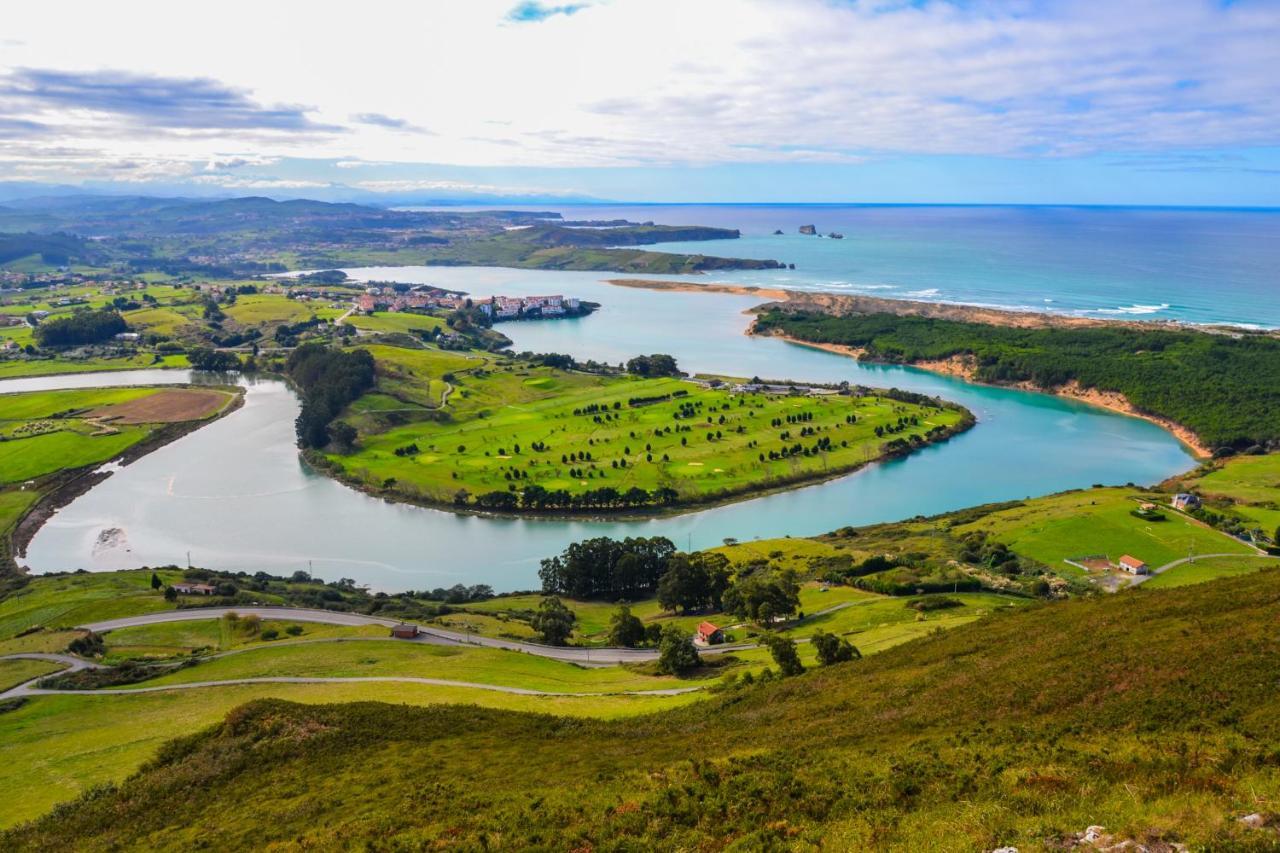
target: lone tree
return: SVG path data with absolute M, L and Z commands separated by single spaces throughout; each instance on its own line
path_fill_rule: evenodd
M 543 599 L 531 621 L 531 625 L 547 645 L 565 645 L 572 632 L 577 616 L 555 596 Z
M 816 650 L 819 663 L 824 666 L 862 658 L 860 652 L 847 640 L 832 634 L 821 631 L 817 631 L 811 638 L 811 642 Z
M 153 572 L 150 579 L 150 585 L 153 590 L 157 590 L 161 588 L 163 584 L 157 573 Z
M 659 645 L 659 655 L 657 666 L 659 672 L 665 674 L 682 675 L 701 665 L 701 659 L 688 633 L 677 625 L 671 624 L 663 629 Z
M 768 648 L 773 658 L 779 667 L 781 674 L 785 677 L 798 675 L 804 673 L 804 667 L 800 661 L 794 640 L 768 631 L 762 638 L 762 641 Z
M 610 622 L 609 639 L 610 645 L 626 647 L 634 647 L 643 643 L 646 638 L 646 630 L 642 621 L 630 612 L 630 608 L 624 605 L 619 607 L 612 616 Z

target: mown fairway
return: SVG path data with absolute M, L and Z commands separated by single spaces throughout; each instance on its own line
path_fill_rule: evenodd
M 604 489 L 674 490 L 679 503 L 735 495 L 848 471 L 881 456 L 888 441 L 922 439 L 931 431 L 954 428 L 965 416 L 958 410 L 906 403 L 880 396 L 795 396 L 732 392 L 678 379 L 644 379 L 576 373 L 506 361 L 468 359 L 454 354 L 379 348 L 380 390 L 393 394 L 405 371 L 433 379 L 450 418 L 393 425 L 398 418 L 370 419 L 378 411 L 395 411 L 383 394 L 375 406 L 353 406 L 352 419 L 363 432 L 353 454 L 329 454 L 349 474 L 368 484 L 436 502 L 451 502 L 461 489 L 475 496 L 495 492 L 521 492 L 530 485 L 572 496 Z M 408 402 L 439 406 L 435 392 Z

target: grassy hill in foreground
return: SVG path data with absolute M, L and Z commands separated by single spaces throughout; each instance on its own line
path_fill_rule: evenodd
M 446 844 L 464 849 L 869 849 L 989 849 L 1010 843 L 1024 850 L 1060 847 L 1092 824 L 1160 850 L 1175 842 L 1218 849 L 1272 849 L 1278 840 L 1274 827 L 1252 828 L 1238 818 L 1257 812 L 1274 824 L 1280 805 L 1280 697 L 1280 645 L 1274 629 L 1280 574 L 1271 572 L 1163 592 L 1140 591 L 1053 604 L 1002 614 L 859 661 L 775 683 L 738 688 L 711 702 L 630 720 L 599 722 L 462 707 L 415 708 L 373 703 L 315 706 L 261 700 L 231 712 L 221 725 L 168 745 L 150 765 L 119 787 L 102 788 L 0 839 L 6 849 L 190 848 L 197 843 L 219 849 L 377 846 L 382 849 Z

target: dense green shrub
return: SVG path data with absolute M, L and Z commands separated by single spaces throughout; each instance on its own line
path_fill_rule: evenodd
M 889 314 L 834 316 L 815 312 L 774 310 L 760 315 L 756 327 L 759 331 L 778 331 L 802 340 L 864 348 L 871 359 L 899 364 L 969 355 L 976 362 L 976 379 L 996 383 L 1028 382 L 1051 391 L 1073 380 L 1083 387 L 1121 393 L 1141 411 L 1168 418 L 1193 430 L 1208 446 L 1244 449 L 1255 445 L 1280 446 L 1280 419 L 1274 415 L 1280 407 L 1280 341 L 1267 336 L 1212 334 L 1181 329 L 1139 328 L 1127 326 L 1020 328 Z

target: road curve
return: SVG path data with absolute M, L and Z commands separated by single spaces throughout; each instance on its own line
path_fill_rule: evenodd
M 246 607 L 224 607 L 192 608 L 158 612 L 80 625 L 82 629 L 103 633 L 122 628 L 182 621 L 221 618 L 224 614 L 255 615 L 264 619 L 286 619 L 348 626 L 379 625 L 387 627 L 402 624 L 401 620 L 355 613 L 288 607 L 250 606 Z M 417 642 L 476 646 L 514 651 L 588 666 L 646 662 L 658 659 L 656 649 L 557 647 L 534 643 L 471 635 L 418 624 L 419 638 L 404 642 Z M 705 654 L 718 654 L 754 648 L 750 643 L 699 650 Z
M 69 655 L 50 653 L 29 652 L 0 655 L 0 660 L 37 660 L 58 663 L 68 667 L 61 672 L 67 672 L 86 669 L 105 668 L 100 664 Z M 33 692 L 46 692 L 36 691 L 31 686 L 51 675 L 47 673 L 12 687 L 0 693 L 0 700 L 4 700 L 29 695 Z
M 59 690 L 30 687 L 34 682 L 28 682 L 5 693 L 4 697 L 39 695 L 127 695 L 189 689 L 260 684 L 339 684 L 362 683 L 404 683 L 485 690 L 516 695 L 550 697 L 589 697 L 626 695 L 635 696 L 671 696 L 703 690 L 701 686 L 681 688 L 667 688 L 648 691 L 578 692 L 554 692 L 523 688 L 451 680 L 405 676 L 336 677 L 304 677 L 276 676 L 193 682 L 140 687 L 69 690 Z

